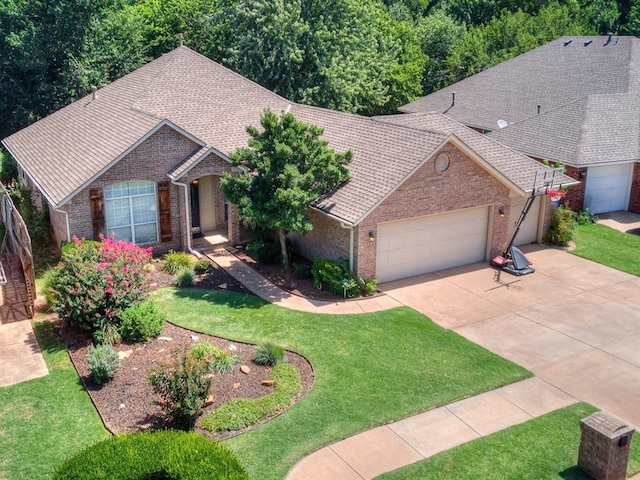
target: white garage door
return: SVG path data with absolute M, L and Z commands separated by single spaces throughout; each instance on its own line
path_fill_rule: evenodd
M 443 214 L 427 216 L 379 224 L 377 238 L 377 252 L 376 275 L 381 282 L 404 278 L 485 260 L 488 233 L 489 207 L 485 206 Z
M 627 210 L 632 172 L 632 164 L 625 164 L 623 165 L 617 165 L 598 167 L 590 167 L 588 171 L 584 205 L 592 210 L 596 213 L 601 213 L 624 210 Z
M 514 242 L 516 246 L 529 244 L 537 241 L 540 213 L 541 197 L 537 197 L 530 209 L 522 225 Z M 517 197 L 513 197 L 511 201 L 508 240 L 511 239 L 515 231 L 515 225 L 524 209 L 527 198 Z

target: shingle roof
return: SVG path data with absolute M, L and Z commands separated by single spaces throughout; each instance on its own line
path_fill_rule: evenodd
M 522 154 L 445 116 L 437 113 L 414 113 L 388 116 L 376 117 L 377 121 L 401 125 L 430 132 L 437 131 L 454 135 L 461 140 L 468 147 L 481 157 L 489 166 L 507 177 L 516 187 L 525 192 L 530 192 L 533 188 L 533 181 L 537 171 L 546 168 Z M 555 177 L 555 185 L 569 185 L 578 183 L 573 179 L 562 174 Z
M 506 128 L 489 133 L 490 137 L 515 149 L 532 156 L 577 166 L 584 166 L 604 163 L 634 161 L 640 160 L 640 94 L 590 95 L 579 100 L 514 124 Z
M 575 102 L 589 95 L 624 93 L 640 93 L 640 39 L 633 37 L 613 37 L 610 42 L 608 36 L 590 37 L 563 37 L 486 70 L 404 106 L 399 109 L 404 112 L 437 111 L 465 124 L 491 130 L 498 129 L 497 120 L 504 120 L 510 124 L 535 116 L 539 104 L 543 113 L 559 106 Z M 455 106 L 451 107 L 453 91 L 455 94 Z
M 97 99 L 87 96 L 5 139 L 4 143 L 56 207 L 60 205 L 144 138 L 165 123 L 191 136 L 203 147 L 169 172 L 173 178 L 179 178 L 212 150 L 226 156 L 247 143 L 246 125 L 258 125 L 265 107 L 277 112 L 285 110 L 290 102 L 185 47 L 181 47 L 97 91 Z M 528 189 L 539 164 L 439 114 L 406 115 L 389 117 L 369 118 L 291 103 L 291 111 L 301 120 L 324 127 L 324 137 L 336 152 L 352 150 L 351 180 L 318 200 L 314 207 L 354 225 L 408 177 L 453 134 L 483 158 L 494 171 L 516 188 Z

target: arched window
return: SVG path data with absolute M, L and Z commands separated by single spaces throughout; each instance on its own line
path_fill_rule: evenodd
M 158 242 L 156 189 L 155 183 L 147 181 L 126 181 L 106 187 L 104 191 L 107 236 L 112 236 L 117 240 L 123 240 L 139 244 L 146 244 Z

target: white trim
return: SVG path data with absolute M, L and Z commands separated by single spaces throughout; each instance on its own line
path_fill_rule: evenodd
M 199 259 L 203 256 L 201 253 L 193 249 L 191 243 L 192 239 L 191 224 L 191 217 L 189 197 L 189 184 L 185 183 L 178 182 L 172 179 L 171 178 L 171 183 L 178 186 L 182 186 L 184 189 L 185 215 L 186 230 L 187 246 L 188 251 Z
M 68 212 L 65 211 L 54 207 L 50 207 L 56 212 L 64 214 L 66 221 L 66 241 L 68 244 L 71 240 L 70 229 L 69 217 Z
M 66 203 L 96 180 L 144 142 L 165 125 L 202 147 L 204 147 L 205 143 L 165 118 L 141 137 L 109 163 L 80 186 L 67 196 L 62 199 L 59 203 L 60 206 Z

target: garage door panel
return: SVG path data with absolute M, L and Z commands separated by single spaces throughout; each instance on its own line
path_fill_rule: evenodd
M 589 208 L 596 213 L 602 213 L 614 211 L 625 210 L 628 208 L 628 200 L 632 171 L 632 164 L 625 164 L 623 165 L 612 165 L 600 167 L 591 167 L 588 169 L 587 182 L 585 192 L 585 208 Z
M 514 245 L 518 246 L 532 243 L 538 241 L 538 228 L 540 219 L 541 205 L 541 199 L 546 197 L 538 197 L 534 202 L 522 225 L 514 242 Z M 508 239 L 512 238 L 515 231 L 515 225 L 525 206 L 527 198 L 519 197 L 515 197 L 511 199 Z
M 487 242 L 489 211 L 487 206 L 444 214 L 422 217 L 393 222 L 378 224 L 377 253 L 377 275 L 380 281 L 388 281 L 440 270 L 484 260 Z

